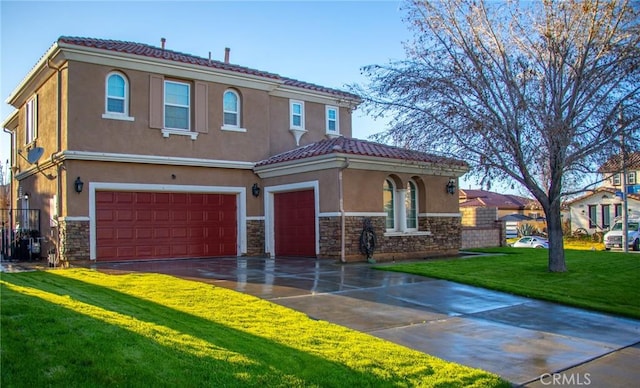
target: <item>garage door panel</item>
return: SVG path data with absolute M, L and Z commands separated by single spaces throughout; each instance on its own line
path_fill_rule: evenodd
M 148 192 L 136 193 L 124 192 L 96 192 L 96 227 L 97 259 L 104 260 L 226 256 L 237 254 L 237 197 L 233 194 L 152 193 Z
M 274 224 L 275 234 L 275 247 L 276 255 L 287 256 L 292 256 L 313 257 L 316 255 L 315 238 L 315 198 L 313 189 L 312 190 L 299 191 L 275 194 L 274 198 L 275 218 Z

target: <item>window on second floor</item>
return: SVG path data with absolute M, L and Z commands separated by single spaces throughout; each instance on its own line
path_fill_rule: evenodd
M 304 102 L 300 101 L 290 100 L 290 125 L 291 129 L 295 129 L 304 130 L 304 123 L 305 119 L 304 114 Z
M 627 184 L 631 185 L 635 185 L 636 183 L 636 172 L 631 172 L 627 174 Z
M 327 134 L 339 134 L 339 118 L 338 113 L 339 111 L 337 107 L 331 106 L 326 106 L 326 130 Z
M 106 82 L 106 100 L 105 113 L 115 115 L 119 115 L 128 116 L 128 100 L 129 98 L 128 83 L 125 77 L 121 73 L 112 72 L 107 75 Z
M 238 93 L 232 90 L 228 90 L 224 92 L 223 99 L 223 126 L 234 127 L 240 127 L 240 99 Z
M 30 144 L 36 139 L 37 135 L 37 128 L 38 120 L 37 113 L 38 109 L 37 102 L 37 94 L 27 101 L 25 109 L 25 144 Z
M 621 174 L 616 174 L 614 175 L 613 176 L 613 185 L 616 186 L 620 186 L 621 184 Z
M 190 84 L 181 82 L 171 81 L 164 81 L 164 128 L 171 129 L 190 130 L 190 118 L 191 114 L 190 109 Z

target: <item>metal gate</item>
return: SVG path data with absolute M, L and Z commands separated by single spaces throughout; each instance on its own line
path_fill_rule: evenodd
M 1 227 L 0 240 L 0 257 L 2 261 L 21 261 L 38 260 L 42 255 L 41 249 L 42 245 L 40 217 L 40 209 L 0 209 Z

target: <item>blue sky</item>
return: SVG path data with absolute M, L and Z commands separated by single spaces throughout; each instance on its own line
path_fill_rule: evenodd
M 403 42 L 411 35 L 403 19 L 399 1 L 225 1 L 145 1 L 127 2 L 105 1 L 0 1 L 0 56 L 2 107 L 2 122 L 14 109 L 4 101 L 57 38 L 63 35 L 125 40 L 160 46 L 161 36 L 167 39 L 166 48 L 207 58 L 210 51 L 213 59 L 223 60 L 225 47 L 231 47 L 230 62 L 325 86 L 345 89 L 346 84 L 367 82 L 360 74 L 360 67 L 371 64 L 381 64 L 404 58 Z M 354 137 L 365 138 L 374 133 L 383 131 L 386 123 L 367 118 L 360 110 L 354 113 Z M 3 164 L 9 154 L 9 137 L 2 132 L 0 147 L 0 160 Z

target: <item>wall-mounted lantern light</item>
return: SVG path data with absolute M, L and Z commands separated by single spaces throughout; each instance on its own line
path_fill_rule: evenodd
M 77 193 L 81 193 L 83 189 L 84 182 L 78 176 L 74 183 L 74 188 Z
M 450 179 L 446 186 L 447 193 L 451 194 L 451 195 L 455 194 L 456 187 L 454 179 Z
M 258 197 L 260 194 L 261 189 L 260 188 L 257 183 L 254 183 L 251 190 L 254 197 Z

